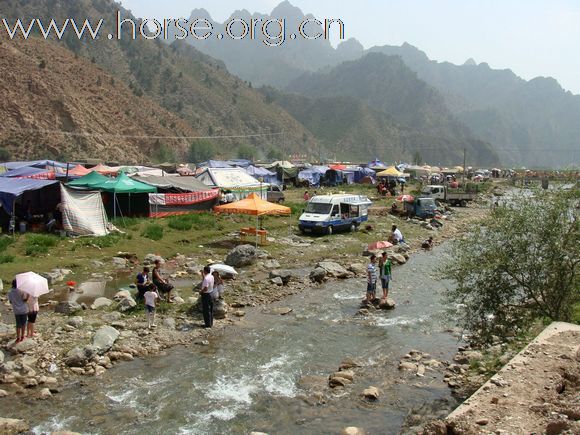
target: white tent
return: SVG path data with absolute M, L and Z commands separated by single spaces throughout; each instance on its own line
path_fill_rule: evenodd
M 251 193 L 257 193 L 263 199 L 267 199 L 267 190 L 270 184 L 262 183 L 250 175 L 243 168 L 206 168 L 195 177 L 206 185 L 212 187 L 217 187 L 224 191 L 230 191 L 235 197 L 237 201 L 245 198 Z

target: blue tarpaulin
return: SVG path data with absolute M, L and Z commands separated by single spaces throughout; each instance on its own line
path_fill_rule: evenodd
M 369 177 L 374 180 L 376 176 L 376 172 L 369 168 L 357 167 L 352 168 L 348 168 L 343 171 L 344 175 L 347 176 L 348 182 L 349 184 L 361 182 L 362 178 Z
M 12 170 L 8 170 L 10 171 L 0 174 L 0 177 L 5 177 L 9 178 L 18 177 L 28 177 L 47 172 L 45 171 L 47 170 L 34 167 L 25 166 Z
M 234 167 L 225 161 L 213 160 L 208 160 L 208 161 L 201 163 L 198 165 L 199 167 L 216 168 L 229 168 Z
M 261 167 L 257 167 L 250 165 L 245 169 L 247 173 L 251 175 L 257 179 L 262 178 L 263 182 L 271 184 L 277 184 L 278 182 L 276 173 Z
M 46 180 L 24 179 L 0 178 L 0 204 L 10 216 L 13 212 L 13 206 L 16 199 L 27 192 L 40 190 L 53 185 L 59 184 L 59 181 Z
M 53 167 L 66 168 L 68 164 L 49 160 L 39 160 L 35 161 L 24 161 L 10 162 L 2 163 L 2 166 L 6 167 L 7 170 L 12 170 L 24 167 L 34 167 L 44 169 L 47 167 Z

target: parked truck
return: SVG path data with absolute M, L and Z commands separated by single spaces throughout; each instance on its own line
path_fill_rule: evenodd
M 423 197 L 429 197 L 439 201 L 448 203 L 452 206 L 459 206 L 463 207 L 467 206 L 467 203 L 474 200 L 477 196 L 477 192 L 475 191 L 459 189 L 454 189 L 441 185 L 428 185 L 423 188 L 421 195 Z
M 410 201 L 404 203 L 404 213 L 409 217 L 416 217 L 422 219 L 431 219 L 435 217 L 436 209 L 437 209 L 434 198 L 428 197 L 421 197 L 419 198 L 415 198 L 412 202 Z

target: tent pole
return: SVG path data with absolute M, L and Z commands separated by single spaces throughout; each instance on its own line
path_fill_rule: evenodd
M 256 218 L 256 225 L 255 244 L 256 250 L 258 247 L 258 240 L 259 222 L 259 216 L 257 213 Z

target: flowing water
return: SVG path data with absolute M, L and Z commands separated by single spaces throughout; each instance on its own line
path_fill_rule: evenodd
M 441 303 L 441 292 L 448 283 L 433 280 L 433 269 L 441 260 L 443 247 L 432 252 L 415 254 L 407 265 L 395 269 L 392 296 L 398 304 L 394 311 L 374 313 L 366 318 L 356 315 L 365 286 L 363 280 L 350 280 L 330 283 L 285 300 L 276 306 L 293 308 L 293 312 L 284 316 L 269 313 L 272 308 L 249 310 L 245 318 L 210 337 L 210 345 L 172 349 L 165 355 L 118 365 L 99 379 L 88 379 L 82 384 L 64 390 L 48 402 L 21 402 L 8 414 L 27 417 L 38 433 L 64 429 L 87 433 L 119 433 L 246 434 L 254 430 L 275 434 L 337 434 L 346 426 L 361 426 L 370 434 L 397 433 L 411 410 L 452 398 L 440 372 L 428 371 L 424 378 L 402 374 L 397 368 L 398 361 L 411 349 L 418 349 L 440 360 L 449 360 L 457 349 L 458 338 L 449 332 L 443 316 L 447 308 Z M 310 393 L 297 382 L 304 376 L 327 376 L 336 370 L 345 357 L 357 358 L 365 366 L 358 370 L 355 382 L 339 392 L 327 391 L 326 403 L 313 403 Z M 360 393 L 371 384 L 383 390 L 380 400 L 372 405 L 360 399 Z

